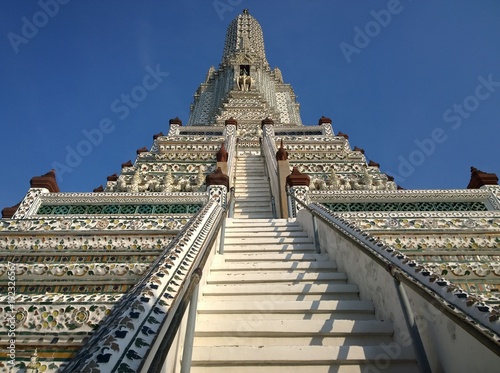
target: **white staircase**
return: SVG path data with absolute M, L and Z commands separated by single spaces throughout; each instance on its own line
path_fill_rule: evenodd
M 273 214 L 271 204 L 271 196 L 269 183 L 265 171 L 265 165 L 262 156 L 258 155 L 259 150 L 255 148 L 254 154 L 246 153 L 238 155 L 236 166 L 235 193 L 236 200 L 235 204 L 234 213 L 234 218 L 272 218 Z
M 322 254 L 317 254 L 312 240 L 296 222 L 279 219 L 229 219 L 226 227 L 224 254 L 214 258 L 199 302 L 191 372 L 288 372 L 418 372 L 412 351 L 403 348 L 387 368 L 388 347 L 392 342 L 393 327 L 390 322 L 376 320 L 372 303 L 359 299 L 357 286 L 348 282 L 345 274 L 337 271 L 336 264 Z

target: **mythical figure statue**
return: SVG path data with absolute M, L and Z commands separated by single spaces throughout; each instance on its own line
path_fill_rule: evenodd
M 250 90 L 254 83 L 254 79 L 250 76 L 249 76 L 245 70 L 243 72 L 241 76 L 236 77 L 236 82 L 238 87 L 240 91 L 244 91 L 245 92 L 250 91 Z

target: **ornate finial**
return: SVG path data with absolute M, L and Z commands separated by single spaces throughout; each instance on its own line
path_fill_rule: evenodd
M 293 167 L 291 174 L 287 176 L 286 180 L 286 184 L 291 187 L 296 186 L 308 186 L 309 188 L 310 183 L 310 179 L 309 175 L 304 174 L 299 171 L 297 167 Z
M 332 124 L 332 120 L 331 119 L 324 116 L 323 116 L 319 119 L 318 124 L 319 125 L 328 124 Z
M 170 125 L 175 124 L 181 126 L 182 126 L 182 122 L 180 118 L 179 120 L 179 117 L 175 117 L 175 118 L 169 120 L 169 123 Z
M 141 148 L 136 150 L 137 155 L 138 155 L 142 153 L 148 152 L 148 149 L 145 147 Z
M 265 118 L 265 119 L 261 121 L 261 127 L 263 127 L 265 125 L 274 125 L 274 121 L 270 118 L 269 117 Z
M 365 150 L 361 148 L 358 148 L 356 145 L 353 150 L 354 151 L 358 151 L 362 153 L 363 155 L 365 154 Z
M 19 202 L 19 203 L 15 205 L 10 207 L 6 207 L 1 211 L 2 217 L 3 218 L 8 219 L 12 218 L 21 204 L 21 202 Z
M 133 165 L 131 161 L 132 160 L 128 160 L 127 162 L 121 164 L 121 167 L 122 169 L 128 167 L 133 167 Z
M 336 136 L 343 137 L 347 140 L 349 139 L 349 136 L 346 134 L 339 131 Z
M 243 14 L 248 15 L 249 15 L 249 9 L 248 8 L 243 10 Z
M 277 161 L 284 161 L 288 159 L 288 152 L 284 149 L 283 140 L 282 138 L 281 141 L 280 147 L 276 154 L 276 157 Z
M 222 185 L 226 186 L 227 190 L 229 190 L 229 176 L 224 174 L 223 174 L 222 170 L 219 166 L 216 171 L 212 174 L 208 174 L 205 179 L 205 183 L 207 187 L 213 185 Z
M 469 183 L 466 189 L 478 189 L 485 185 L 498 185 L 498 176 L 494 173 L 487 173 L 480 170 L 474 167 L 471 167 L 471 178 Z
M 118 175 L 115 173 L 107 177 L 107 181 L 117 181 L 118 179 Z
M 159 137 L 161 137 L 165 135 L 161 132 L 157 133 L 159 134 L 154 134 L 153 136 L 153 140 L 155 140 Z
M 224 142 L 223 142 L 220 149 L 216 154 L 216 158 L 217 162 L 227 162 L 228 158 L 228 154 L 225 148 L 225 146 Z
M 30 180 L 30 184 L 31 188 L 44 188 L 48 189 L 51 193 L 56 193 L 60 192 L 56 179 L 55 171 L 53 168 L 52 170 L 45 174 L 41 176 L 38 176 L 34 177 Z
M 229 117 L 231 118 L 225 120 L 225 124 L 226 126 L 229 125 L 233 125 L 237 126 L 238 123 L 237 120 L 232 117 Z

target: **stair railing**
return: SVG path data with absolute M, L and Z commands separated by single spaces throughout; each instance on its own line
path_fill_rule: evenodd
M 225 215 L 222 203 L 212 198 L 207 203 L 184 227 L 174 240 L 168 244 L 143 277 L 115 306 L 108 317 L 103 321 L 87 343 L 63 369 L 64 373 L 90 371 L 95 368 L 103 372 L 133 371 L 138 372 L 160 372 L 166 362 L 172 345 L 178 334 L 185 310 L 192 300 L 206 262 L 217 240 Z M 113 340 L 115 353 L 102 357 L 102 351 L 109 350 L 109 342 Z M 123 334 L 122 328 L 126 328 L 126 333 L 117 337 L 119 331 Z
M 403 285 L 407 287 L 434 306 L 438 305 L 441 312 L 458 325 L 491 351 L 500 357 L 500 327 L 494 318 L 490 318 L 490 322 L 488 326 L 484 314 L 487 307 L 479 304 L 474 311 L 467 303 L 468 295 L 455 287 L 448 281 L 433 274 L 424 267 L 418 264 L 405 255 L 388 246 L 382 241 L 364 231 L 318 203 L 312 203 L 308 204 L 288 191 L 288 198 L 295 203 L 299 211 L 294 214 L 299 217 L 303 211 L 318 219 L 329 228 L 339 233 L 349 241 L 353 242 L 354 246 L 370 258 L 373 262 L 387 270 L 393 278 L 398 298 L 408 329 L 418 364 L 422 372 L 432 372 L 429 362 L 408 296 Z M 319 239 L 320 235 L 317 224 L 313 224 L 314 235 Z M 470 319 L 471 313 L 476 315 L 475 320 Z M 308 215 L 305 220 L 310 221 Z
M 277 150 L 274 141 L 274 137 L 265 135 L 261 144 L 262 152 L 263 156 L 264 154 L 265 167 L 268 179 L 270 185 L 271 195 L 271 203 L 274 201 L 272 205 L 273 209 L 273 215 L 275 218 L 279 216 L 278 215 L 275 203 L 276 199 L 280 200 L 279 199 L 279 188 L 278 171 L 276 158 L 276 154 Z

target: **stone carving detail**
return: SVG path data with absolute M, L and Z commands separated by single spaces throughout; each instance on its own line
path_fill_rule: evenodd
M 268 66 L 265 54 L 262 28 L 256 19 L 247 13 L 246 14 L 242 14 L 232 21 L 228 27 L 226 37 L 222 61 L 229 59 L 239 52 L 250 51 Z
M 103 194 L 87 193 L 53 193 L 40 196 L 40 200 L 41 204 L 47 204 L 51 205 L 56 204 L 125 204 L 129 203 L 144 204 L 151 204 L 178 203 L 182 204 L 199 203 L 205 203 L 207 199 L 206 193 L 179 193 L 146 193 L 142 194 L 126 193 L 107 193 Z
M 34 232 L 65 231 L 69 230 L 78 231 L 101 231 L 102 217 L 95 216 L 91 216 L 84 218 L 72 218 L 68 225 L 68 220 L 57 218 L 48 218 L 32 219 L 24 221 L 15 221 L 0 220 L 0 232 L 25 232 L 27 224 L 29 224 L 29 232 Z M 163 216 L 159 219 L 155 217 L 144 215 L 137 215 L 132 219 L 122 216 L 115 216 L 111 219 L 109 224 L 106 229 L 108 231 L 146 231 L 179 230 L 188 222 L 192 215 Z M 142 224 L 140 227 L 138 221 Z
M 322 203 L 325 202 L 350 202 L 354 201 L 361 202 L 372 202 L 376 201 L 385 202 L 389 202 L 402 199 L 406 202 L 419 201 L 435 201 L 446 202 L 450 201 L 455 202 L 480 202 L 488 200 L 490 196 L 490 192 L 486 190 L 476 189 L 460 189 L 456 190 L 408 190 L 386 191 L 368 191 L 364 190 L 340 192 L 341 191 L 333 191 L 317 192 L 311 193 L 311 198 L 316 202 Z
M 177 164 L 172 165 L 171 168 L 167 168 L 168 164 L 163 164 L 149 165 L 143 164 L 139 170 L 138 168 L 132 176 L 120 175 L 117 182 L 108 182 L 105 191 L 110 192 L 144 193 L 149 192 L 166 192 L 170 193 L 177 192 L 201 192 L 205 190 L 203 185 L 205 172 L 213 170 L 215 165 L 206 168 L 202 164 L 197 168 L 192 164 L 181 166 Z M 172 171 L 181 172 L 196 172 L 198 175 L 178 175 L 174 177 Z M 164 176 L 150 174 L 150 171 L 159 172 L 167 172 Z M 149 169 L 154 167 L 154 171 Z
M 309 187 L 305 186 L 296 186 L 289 188 L 289 191 L 292 196 L 300 200 L 306 204 L 310 202 L 308 197 Z M 291 198 L 292 206 L 292 210 L 294 214 L 294 217 L 302 208 L 303 210 L 303 206 L 296 202 L 294 198 Z
M 290 114 L 289 116 L 288 102 L 290 102 L 290 98 L 288 93 L 286 92 L 277 92 L 276 95 L 277 106 L 278 110 L 280 113 L 280 122 L 283 123 L 290 123 L 291 121 Z
M 374 176 L 369 173 L 365 167 L 362 175 L 357 174 L 343 175 L 339 175 L 333 170 L 331 171 L 330 175 L 326 181 L 324 177 L 314 177 L 312 178 L 310 187 L 312 191 L 343 190 L 341 191 L 350 190 L 396 190 L 396 186 L 394 182 L 390 182 L 385 178 L 381 178 L 381 174 Z M 299 170 L 302 172 L 308 172 L 304 168 L 299 166 Z M 332 168 L 331 165 L 325 165 L 324 169 Z M 315 165 L 310 166 L 317 168 L 323 166 Z
M 235 81 L 240 91 L 246 92 L 250 91 L 255 83 L 255 80 L 250 76 L 245 73 L 235 78 Z
M 92 332 L 107 315 L 110 314 L 113 304 L 100 304 L 98 302 L 87 304 L 77 303 L 78 294 L 73 297 L 68 297 L 68 302 L 64 303 L 45 305 L 40 305 L 34 301 L 30 302 L 24 302 L 16 301 L 16 306 L 14 309 L 16 321 L 16 331 L 21 332 L 28 332 L 31 334 L 43 334 L 53 332 L 59 332 L 61 329 L 71 331 L 71 333 Z M 11 313 L 10 309 L 0 308 L 0 317 L 5 320 L 7 315 Z M 0 326 L 0 331 L 7 332 L 7 327 L 3 322 Z M 40 302 L 49 302 L 45 296 Z
M 209 187 L 208 191 L 210 200 L 214 200 L 215 201 L 220 205 L 221 205 L 223 209 L 226 209 L 227 205 L 227 189 L 226 187 L 216 186 L 214 185 Z
M 27 216 L 32 212 L 38 208 L 38 204 L 39 196 L 43 194 L 48 194 L 48 190 L 39 188 L 31 188 L 26 195 L 15 213 L 12 218 L 15 219 L 21 219 Z
M 282 84 L 284 83 L 282 74 L 281 70 L 277 67 L 275 67 L 274 70 L 274 75 L 277 81 L 277 82 Z
M 471 218 L 458 217 L 456 218 L 447 217 L 448 213 L 442 213 L 443 217 L 427 218 L 429 217 L 415 217 L 395 218 L 393 217 L 389 218 L 383 217 L 388 213 L 372 213 L 379 216 L 374 217 L 358 216 L 362 213 L 357 213 L 358 217 L 353 216 L 354 213 L 337 213 L 341 216 L 347 218 L 362 229 L 369 231 L 392 231 L 396 230 L 407 231 L 419 231 L 428 230 L 445 229 L 451 232 L 458 231 L 466 232 L 471 230 L 465 223 L 471 221 Z M 474 220 L 476 229 L 486 229 L 492 232 L 500 232 L 500 218 L 492 219 L 476 218 Z
M 120 252 L 131 250 L 135 252 L 143 252 L 160 250 L 167 245 L 173 239 L 173 235 L 169 236 L 149 236 L 145 235 L 137 236 L 107 236 L 103 235 L 95 236 L 77 236 L 63 235 L 44 237 L 39 235 L 25 236 L 26 235 L 19 236 L 9 235 L 0 237 L 0 247 L 11 252 L 28 251 L 26 252 L 34 251 L 55 254 L 71 253 Z M 109 227 L 111 223 L 109 219 L 102 219 L 96 223 L 96 228 L 101 229 L 105 229 Z M 180 222 L 174 225 L 180 230 L 183 226 Z M 23 232 L 28 229 L 22 229 Z
M 446 260 L 455 261 L 461 261 L 457 256 L 461 256 L 465 250 L 473 251 L 475 255 L 461 259 L 476 260 L 480 257 L 485 262 L 499 262 L 500 258 L 500 251 L 495 256 L 487 255 L 484 258 L 481 251 L 491 252 L 492 250 L 496 251 L 500 250 L 500 234 L 493 234 L 481 236 L 467 234 L 467 232 L 463 233 L 452 234 L 451 232 L 443 235 L 433 235 L 428 237 L 422 235 L 405 233 L 395 234 L 387 234 L 383 232 L 373 233 L 398 250 L 406 250 L 425 249 L 425 252 L 421 252 L 413 255 L 436 255 L 432 252 L 450 251 L 446 256 Z M 437 229 L 438 224 L 432 228 Z M 424 223 L 423 230 L 426 226 Z
M 110 275 L 113 279 L 116 276 L 131 276 L 136 277 L 144 274 L 151 264 L 147 263 L 94 263 L 72 264 L 38 264 L 20 263 L 16 265 L 16 275 L 21 281 L 24 278 L 31 280 L 37 279 L 39 275 L 44 277 L 39 279 L 46 279 L 51 277 L 55 277 L 59 279 L 69 276 L 81 277 L 86 276 L 95 276 L 99 278 Z M 0 264 L 0 275 L 6 274 L 8 268 L 7 264 Z

